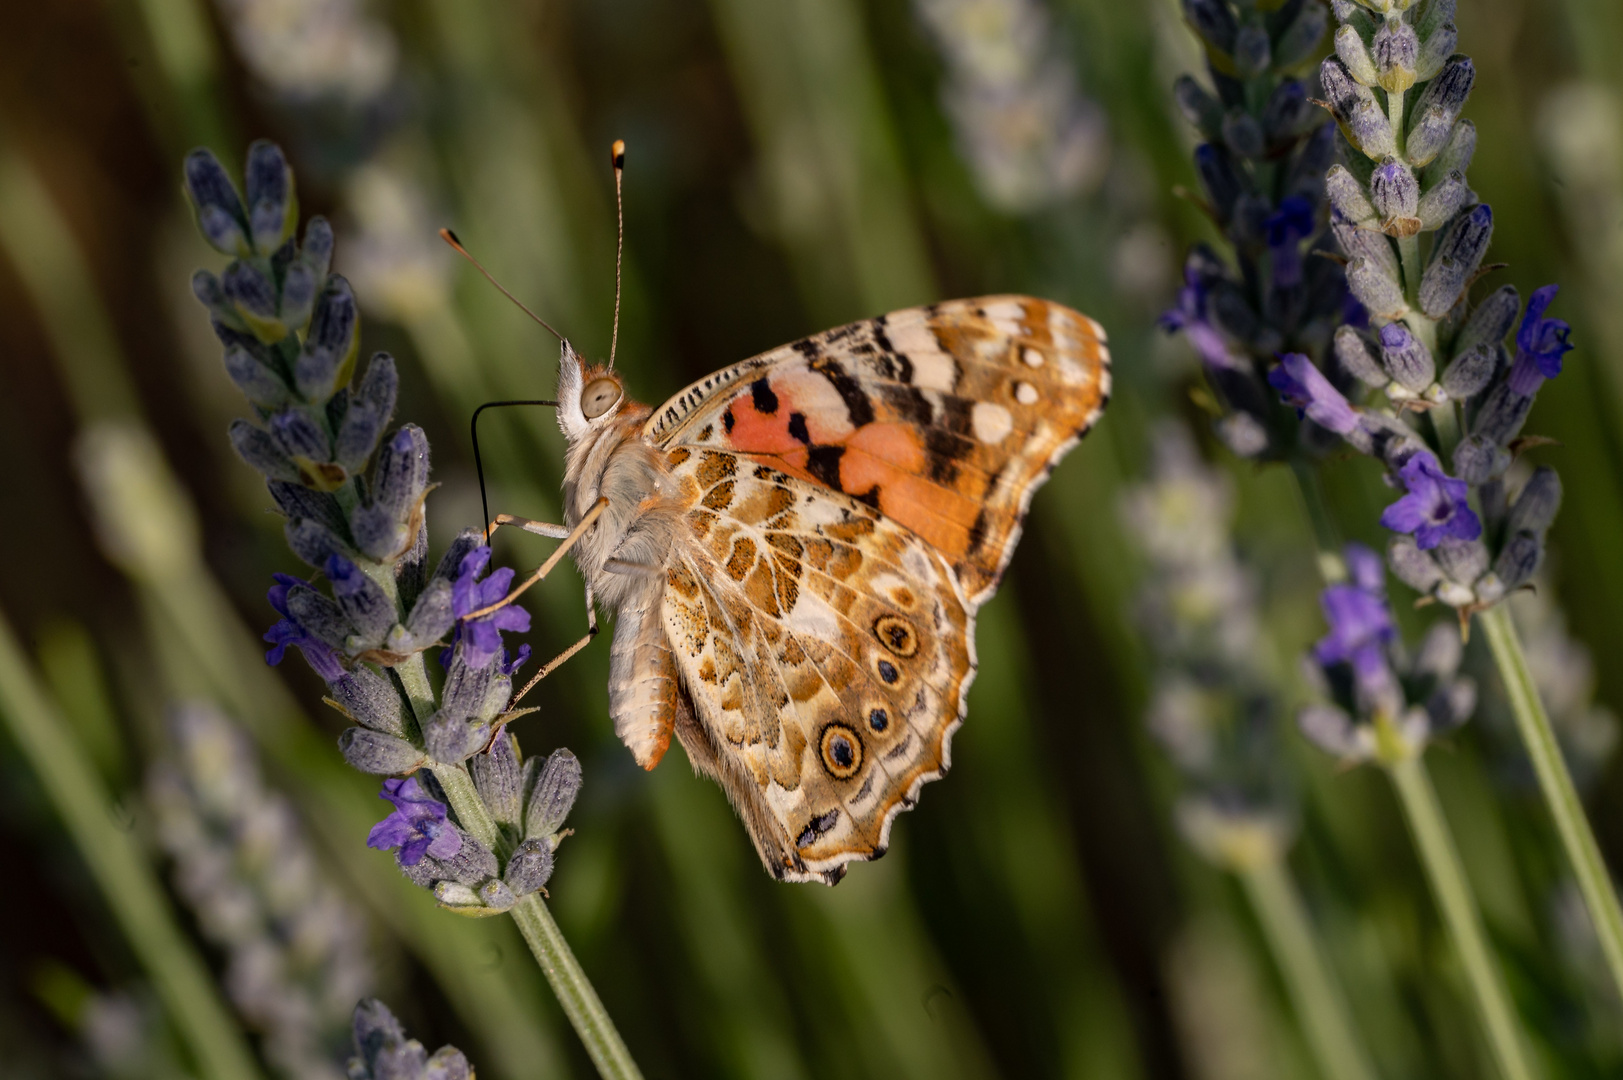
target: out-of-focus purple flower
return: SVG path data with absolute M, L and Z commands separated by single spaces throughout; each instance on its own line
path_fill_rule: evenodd
M 1294 287 L 1302 282 L 1302 259 L 1300 242 L 1313 234 L 1315 227 L 1314 203 L 1304 196 L 1292 194 L 1281 201 L 1276 212 L 1267 218 L 1265 223 L 1267 244 L 1272 255 L 1273 281 L 1275 287 Z
M 1562 372 L 1564 354 L 1574 347 L 1569 341 L 1571 326 L 1563 320 L 1543 317 L 1545 312 L 1557 293 L 1559 286 L 1552 284 L 1536 289 L 1530 298 L 1516 337 L 1517 349 L 1516 361 L 1508 378 L 1509 387 L 1526 398 L 1535 393 L 1544 380 L 1555 377 Z
M 1280 363 L 1268 373 L 1268 384 L 1280 392 L 1282 401 L 1297 408 L 1299 418 L 1305 415 L 1324 427 L 1341 435 L 1347 435 L 1358 426 L 1358 415 L 1345 398 L 1316 367 L 1305 354 L 1288 353 L 1280 356 Z
M 452 646 L 461 645 L 463 662 L 471 668 L 482 669 L 498 656 L 505 656 L 500 634 L 504 631 L 525 632 L 530 629 L 530 614 L 514 603 L 475 619 L 467 619 L 469 615 L 501 600 L 507 593 L 514 576 L 513 568 L 499 568 L 480 580 L 491 558 L 491 548 L 481 545 L 468 553 L 462 560 L 452 586 L 452 604 L 458 620 Z M 528 645 L 519 649 L 519 658 L 510 666 L 515 668 L 528 658 Z
M 297 586 L 309 587 L 309 583 L 287 574 L 277 573 L 273 575 L 276 583 L 267 594 L 267 599 L 281 617 L 262 637 L 273 646 L 266 653 L 266 662 L 273 666 L 280 664 L 289 645 L 298 647 L 313 670 L 328 683 L 335 681 L 346 673 L 336 653 L 329 645 L 314 636 L 292 616 L 287 604 L 287 598 L 291 589 Z
M 1363 545 L 1349 544 L 1344 551 L 1353 582 L 1330 585 L 1322 594 L 1321 604 L 1329 629 L 1329 634 L 1315 645 L 1314 654 L 1319 663 L 1327 666 L 1339 663 L 1350 664 L 1360 687 L 1373 697 L 1393 684 L 1385 647 L 1395 637 L 1395 630 L 1384 594 L 1384 574 L 1379 556 Z
M 1480 520 L 1467 503 L 1467 482 L 1446 475 L 1433 454 L 1428 451 L 1418 451 L 1411 455 L 1398 471 L 1408 493 L 1385 509 L 1380 520 L 1383 526 L 1394 531 L 1413 534 L 1418 547 L 1423 550 L 1435 548 L 1445 539 L 1476 540 L 1482 533 Z
M 449 859 L 462 849 L 462 838 L 447 818 L 447 807 L 422 790 L 415 777 L 385 779 L 380 797 L 394 804 L 395 810 L 372 828 L 367 839 L 367 847 L 380 850 L 399 849 L 398 860 L 402 866 L 415 866 L 426 854 L 439 859 Z
M 1351 582 L 1361 590 L 1378 597 L 1384 595 L 1385 569 L 1382 559 L 1376 552 L 1361 544 L 1352 543 L 1345 546 L 1344 553 Z
M 1185 285 L 1180 289 L 1176 306 L 1164 312 L 1158 321 L 1158 325 L 1167 332 L 1182 331 L 1204 364 L 1220 369 L 1242 370 L 1242 359 L 1231 350 L 1225 337 L 1210 320 L 1208 312 L 1209 288 L 1196 267 L 1185 267 Z

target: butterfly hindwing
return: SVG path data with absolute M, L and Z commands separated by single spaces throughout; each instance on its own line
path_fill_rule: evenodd
M 860 501 L 730 451 L 680 447 L 668 451 L 674 475 L 682 486 L 693 543 L 680 545 L 668 573 L 663 602 L 664 628 L 701 729 L 676 729 L 696 766 L 715 774 L 739 808 L 767 865 L 781 878 L 837 880 L 847 862 L 881 855 L 895 814 L 915 801 L 920 786 L 945 771 L 973 671 L 972 614 L 960 597 L 949 568 L 923 541 Z
M 1054 464 L 1098 417 L 1109 395 L 1109 353 L 1098 323 L 1059 304 L 1027 297 L 996 296 L 910 309 L 840 328 L 771 351 L 700 380 L 653 412 L 643 436 L 665 447 L 708 446 L 740 452 L 759 462 L 866 503 L 922 539 L 947 559 L 969 604 L 989 598 L 1010 556 L 1032 494 Z

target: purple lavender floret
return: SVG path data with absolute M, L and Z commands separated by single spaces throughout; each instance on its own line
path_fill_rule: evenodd
M 1391 684 L 1386 647 L 1395 638 L 1395 629 L 1384 594 L 1384 573 L 1379 556 L 1361 544 L 1349 544 L 1344 551 L 1353 582 L 1327 586 L 1320 599 L 1329 630 L 1328 635 L 1316 644 L 1313 655 L 1324 666 L 1342 663 L 1350 665 L 1360 687 L 1373 697 Z
M 447 819 L 447 808 L 422 789 L 415 777 L 385 779 L 380 797 L 394 804 L 396 809 L 372 828 L 367 839 L 367 847 L 380 850 L 398 849 L 398 861 L 403 866 L 415 866 L 426 854 L 438 859 L 450 859 L 462 849 L 462 837 Z
M 1562 372 L 1564 354 L 1574 347 L 1569 340 L 1571 326 L 1562 319 L 1545 318 L 1544 314 L 1557 293 L 1559 286 L 1552 284 L 1536 289 L 1530 298 L 1516 337 L 1517 354 L 1515 363 L 1508 378 L 1510 389 L 1524 396 L 1531 396 L 1545 380 L 1556 377 Z
M 507 593 L 514 576 L 513 568 L 499 568 L 480 580 L 492 556 L 489 545 L 472 549 L 462 560 L 452 586 L 453 611 L 459 620 L 453 638 L 453 649 L 460 644 L 462 661 L 470 668 L 483 669 L 499 656 L 504 658 L 504 674 L 522 664 L 529 656 L 528 646 L 521 646 L 516 660 L 508 665 L 500 634 L 504 631 L 524 633 L 530 629 L 530 614 L 524 609 L 512 604 L 470 621 L 466 616 L 501 600 Z
M 1185 268 L 1185 285 L 1180 289 L 1176 306 L 1164 312 L 1157 322 L 1160 328 L 1170 333 L 1180 331 L 1184 333 L 1204 364 L 1222 370 L 1240 370 L 1240 361 L 1231 350 L 1223 335 L 1211 321 L 1208 312 L 1210 290 L 1199 269 L 1192 265 Z
M 1279 364 L 1268 373 L 1268 384 L 1281 393 L 1281 400 L 1297 409 L 1298 417 L 1306 416 L 1322 426 L 1341 435 L 1347 435 L 1358 427 L 1358 415 L 1346 399 L 1317 368 L 1305 354 L 1288 353 L 1281 356 Z
M 309 583 L 287 574 L 277 573 L 273 575 L 276 582 L 267 594 L 267 599 L 281 617 L 262 637 L 273 646 L 266 653 L 266 662 L 273 667 L 280 664 L 289 645 L 298 647 L 313 670 L 329 684 L 344 675 L 344 669 L 335 651 L 327 644 L 314 636 L 292 616 L 287 604 L 287 597 L 292 588 L 299 586 L 310 587 Z
M 1379 521 L 1383 526 L 1397 532 L 1413 534 L 1420 550 L 1432 550 L 1446 539 L 1474 541 L 1482 534 L 1481 522 L 1467 502 L 1468 486 L 1465 481 L 1449 477 L 1442 469 L 1434 455 L 1428 451 L 1416 451 L 1403 463 L 1398 474 L 1408 493 L 1385 509 Z
M 1314 203 L 1304 196 L 1291 194 L 1282 200 L 1277 211 L 1266 219 L 1265 225 L 1267 244 L 1272 255 L 1274 286 L 1283 288 L 1298 285 L 1302 280 L 1302 260 L 1300 242 L 1314 234 L 1316 224 Z

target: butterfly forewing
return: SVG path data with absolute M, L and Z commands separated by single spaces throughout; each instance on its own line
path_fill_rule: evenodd
M 653 412 L 644 434 L 664 446 L 709 446 L 734 450 L 782 471 L 865 502 L 939 551 L 955 572 L 966 600 L 977 604 L 989 597 L 1006 565 L 1031 495 L 1057 460 L 1100 414 L 1109 393 L 1108 350 L 1098 323 L 1061 305 L 1026 297 L 998 296 L 914 308 L 825 332 L 743 362 L 699 381 Z

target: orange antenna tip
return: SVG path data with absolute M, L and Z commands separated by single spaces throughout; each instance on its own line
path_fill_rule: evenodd
M 623 170 L 625 163 L 625 154 L 626 146 L 624 140 L 617 139 L 613 143 L 611 149 L 611 162 L 614 169 L 619 170 Z

